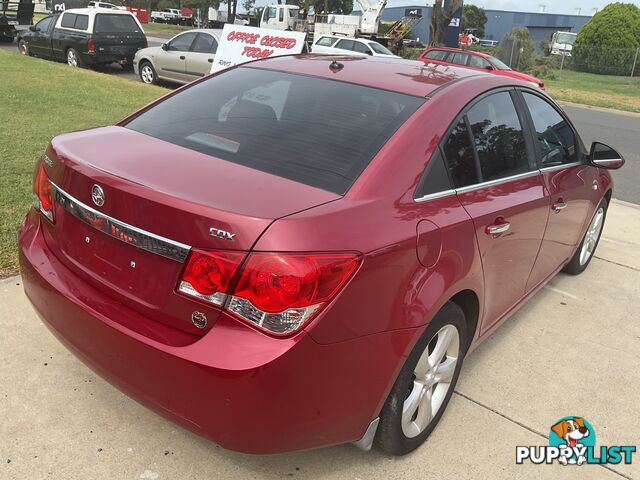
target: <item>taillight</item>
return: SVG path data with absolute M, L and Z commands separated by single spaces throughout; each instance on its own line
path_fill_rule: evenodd
M 144 48 L 148 48 L 148 40 L 145 35 L 144 42 Z
M 195 249 L 191 254 L 178 288 L 180 292 L 217 305 L 224 305 L 225 309 L 249 324 L 276 335 L 285 335 L 295 332 L 321 311 L 336 295 L 355 271 L 360 261 L 360 255 L 353 253 L 319 253 L 305 254 L 283 253 L 251 253 L 239 273 L 235 286 L 229 284 L 245 254 L 228 252 L 205 252 Z
M 37 168 L 34 178 L 34 207 L 37 209 L 52 222 L 54 220 L 53 209 L 53 204 L 51 188 L 51 183 L 45 171 L 43 163 L 39 162 Z
M 245 253 L 227 252 L 208 252 L 194 249 L 191 253 L 178 287 L 179 291 L 186 294 L 217 305 L 222 305 L 226 298 L 227 291 L 234 274 L 245 256 Z
M 89 38 L 87 42 L 87 52 L 92 54 L 96 52 L 95 41 L 93 38 Z

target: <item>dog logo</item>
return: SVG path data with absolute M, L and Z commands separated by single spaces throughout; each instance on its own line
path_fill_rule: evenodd
M 565 452 L 571 451 L 571 455 L 560 455 L 559 460 L 563 465 L 572 464 L 582 465 L 586 460 L 585 454 L 587 445 L 585 444 L 587 437 L 591 436 L 592 429 L 587 426 L 583 417 L 566 417 L 555 423 L 551 428 L 551 432 L 564 442 L 564 446 L 569 447 L 570 450 L 565 450 Z M 562 446 L 562 443 L 558 443 L 555 439 L 552 443 L 552 435 L 550 435 L 550 444 L 553 446 Z M 592 445 L 595 445 L 595 438 L 593 441 L 588 443 Z

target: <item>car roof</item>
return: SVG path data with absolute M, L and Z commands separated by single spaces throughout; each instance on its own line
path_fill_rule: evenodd
M 106 13 L 113 14 L 134 15 L 131 12 L 124 10 L 109 9 L 108 12 L 104 10 L 93 8 L 74 8 L 72 9 L 67 9 L 59 13 L 69 13 L 89 15 L 104 14 Z M 108 3 L 106 2 L 99 2 L 102 3 Z
M 462 78 L 477 76 L 496 77 L 490 73 L 444 64 L 431 64 L 423 62 L 390 57 L 331 55 L 309 54 L 274 57 L 248 63 L 246 66 L 314 76 L 398 92 L 421 97 L 427 96 L 444 85 Z M 333 61 L 343 65 L 341 69 L 329 68 Z
M 464 49 L 448 47 L 432 47 L 427 49 L 428 50 L 441 50 L 457 52 L 469 54 L 479 56 L 483 58 L 487 58 L 492 56 L 491 55 L 481 52 Z
M 174 38 L 179 35 L 186 33 L 196 32 L 206 33 L 210 34 L 219 39 L 220 38 L 222 33 L 222 29 L 189 29 L 191 30 L 187 30 L 179 32 L 172 38 Z

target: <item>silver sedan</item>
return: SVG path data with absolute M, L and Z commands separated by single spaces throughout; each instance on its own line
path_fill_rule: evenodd
M 180 33 L 161 46 L 157 47 L 150 47 L 139 50 L 136 54 L 133 63 L 135 73 L 139 76 L 142 82 L 149 84 L 157 83 L 159 79 L 184 84 L 203 76 L 210 72 L 218 46 L 221 30 L 205 29 L 195 29 Z

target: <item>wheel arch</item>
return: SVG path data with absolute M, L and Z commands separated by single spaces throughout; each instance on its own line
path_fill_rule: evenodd
M 612 188 L 610 188 L 605 192 L 604 197 L 607 201 L 607 204 L 610 204 L 612 196 Z
M 468 288 L 457 293 L 447 301 L 454 303 L 461 308 L 465 316 L 468 336 L 465 348 L 465 352 L 468 350 L 475 336 L 477 329 L 479 320 L 480 306 L 479 298 L 475 291 Z

